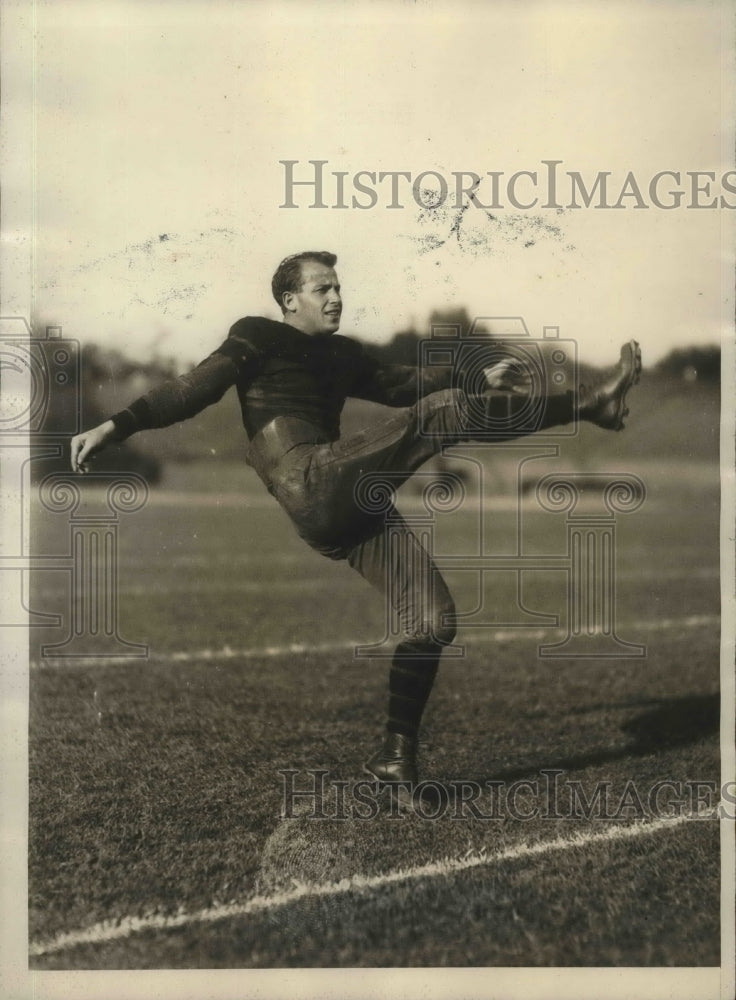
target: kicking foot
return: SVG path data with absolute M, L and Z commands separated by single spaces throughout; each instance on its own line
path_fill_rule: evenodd
M 641 370 L 641 352 L 638 344 L 634 339 L 622 346 L 620 360 L 612 372 L 596 385 L 589 387 L 581 385 L 579 390 L 578 405 L 578 414 L 580 418 L 591 422 L 605 429 L 620 430 L 624 427 L 623 419 L 630 413 L 626 405 L 626 395 L 629 389 L 639 381 Z
M 405 807 L 412 806 L 413 790 L 418 781 L 416 758 L 416 740 L 402 734 L 388 732 L 383 747 L 371 756 L 364 766 L 364 771 L 378 781 L 379 785 L 388 787 L 393 800 Z

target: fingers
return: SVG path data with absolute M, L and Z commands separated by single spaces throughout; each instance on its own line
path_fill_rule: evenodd
M 113 437 L 115 428 L 112 421 L 108 421 L 88 431 L 77 435 L 72 438 L 70 449 L 71 466 L 73 471 L 83 473 L 89 471 L 89 460 L 95 455 L 106 447 L 108 443 Z
M 511 363 L 507 360 L 502 360 L 484 369 L 484 374 L 488 385 L 492 388 L 501 388 L 505 382 L 505 378 Z
M 504 359 L 493 364 L 484 369 L 487 378 L 500 377 L 508 371 L 511 363 L 509 359 Z
M 77 435 L 72 440 L 70 454 L 72 471 L 77 472 L 86 472 L 88 467 L 84 465 L 84 460 L 89 450 L 86 444 L 86 437 L 83 435 Z
M 532 381 L 529 372 L 514 359 L 504 359 L 484 369 L 484 373 L 489 387 L 494 389 L 513 392 L 522 395 L 528 395 L 531 389 Z
M 71 446 L 71 466 L 73 471 L 79 473 L 85 473 L 89 471 L 89 464 L 87 460 L 91 457 L 95 449 L 93 439 L 88 435 L 79 435 L 72 439 Z

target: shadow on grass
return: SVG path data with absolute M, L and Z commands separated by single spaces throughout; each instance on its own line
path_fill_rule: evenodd
M 621 730 L 633 738 L 626 746 L 611 748 L 602 747 L 554 758 L 548 756 L 513 767 L 496 770 L 491 774 L 472 778 L 477 781 L 498 780 L 511 781 L 536 775 L 543 769 L 573 771 L 608 763 L 651 754 L 661 750 L 670 749 L 696 743 L 719 731 L 720 694 L 691 695 L 655 700 L 647 699 L 644 704 L 654 706 L 622 723 Z M 616 704 L 607 704 L 606 708 L 615 709 Z

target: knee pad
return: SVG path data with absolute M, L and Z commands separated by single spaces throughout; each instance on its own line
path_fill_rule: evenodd
M 451 644 L 455 637 L 457 629 L 454 621 L 455 607 L 453 601 L 449 600 L 431 609 L 431 614 L 424 618 L 411 633 L 406 635 L 405 641 L 413 645 L 424 646 L 442 646 Z

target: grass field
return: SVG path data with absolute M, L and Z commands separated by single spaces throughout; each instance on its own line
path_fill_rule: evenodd
M 64 624 L 32 634 L 29 863 L 31 966 L 38 969 L 414 966 L 713 966 L 719 964 L 719 823 L 691 817 L 719 782 L 718 477 L 710 464 L 665 469 L 639 462 L 632 469 L 648 484 L 647 502 L 617 523 L 617 619 L 620 638 L 647 646 L 644 659 L 540 659 L 537 647 L 565 633 L 564 577 L 560 570 L 524 573 L 521 596 L 527 609 L 562 616 L 561 630 L 461 629 L 464 657 L 445 657 L 426 715 L 421 747 L 421 774 L 448 787 L 441 815 L 393 814 L 385 797 L 370 820 L 355 814 L 350 796 L 384 723 L 387 660 L 353 658 L 352 645 L 380 641 L 385 623 L 381 601 L 345 564 L 329 562 L 302 545 L 281 512 L 243 470 L 183 466 L 173 472 L 140 512 L 120 519 L 119 630 L 124 639 L 149 645 L 148 658 L 51 660 L 40 656 L 40 644 L 63 640 L 68 626 L 68 575 L 53 569 L 35 573 L 32 607 L 61 614 Z M 285 768 L 303 790 L 315 768 L 348 785 L 344 812 L 330 796 L 322 820 L 311 815 L 309 799 L 297 800 L 291 818 L 282 818 Z M 564 516 L 543 513 L 527 500 L 523 541 L 527 552 L 558 551 L 564 544 Z M 438 552 L 468 552 L 479 512 L 470 504 L 437 519 Z M 501 552 L 516 530 L 517 512 L 508 496 L 489 504 L 483 529 Z M 487 585 L 486 600 L 500 622 L 518 610 L 515 580 L 498 573 Z M 67 529 L 62 518 L 36 513 L 36 550 L 63 551 Z M 677 786 L 674 820 L 652 811 L 646 793 L 665 778 Z M 475 576 L 454 570 L 446 575 L 461 611 L 479 602 Z M 463 804 L 458 782 L 494 785 L 471 807 Z M 569 804 L 590 801 L 605 784 L 611 806 L 601 815 Z M 543 782 L 554 770 L 565 794 L 551 803 Z

